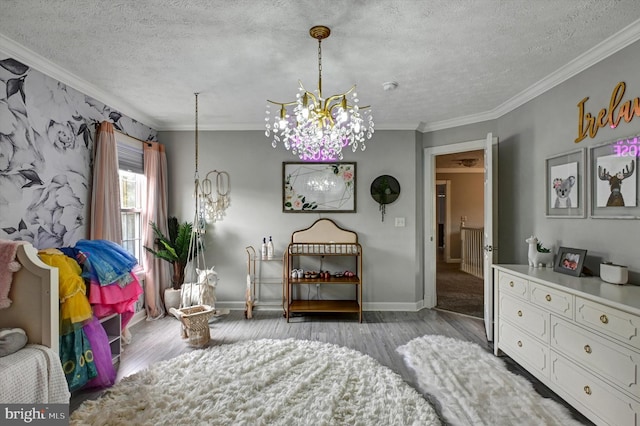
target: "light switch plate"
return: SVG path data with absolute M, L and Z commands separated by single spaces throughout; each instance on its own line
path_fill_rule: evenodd
M 405 227 L 405 218 L 403 217 L 396 217 L 395 220 L 395 227 Z

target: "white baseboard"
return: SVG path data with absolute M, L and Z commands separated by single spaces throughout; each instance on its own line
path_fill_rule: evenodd
M 245 301 L 228 301 L 224 302 L 216 301 L 215 307 L 221 309 L 240 310 L 245 311 Z M 273 311 L 281 310 L 283 309 L 281 301 L 275 302 L 257 302 L 253 307 L 254 310 Z
M 221 309 L 240 310 L 244 311 L 245 307 L 245 302 L 243 301 L 230 301 L 224 302 L 216 301 L 215 306 L 217 309 Z
M 446 260 L 446 263 L 461 263 L 461 258 L 450 258 Z
M 363 305 L 363 311 L 392 311 L 415 312 L 420 310 L 421 302 L 373 302 L 369 303 L 365 302 Z
M 397 311 L 416 312 L 423 308 L 423 301 L 421 300 L 417 302 L 393 302 L 389 303 L 385 302 L 376 302 L 368 303 L 366 301 L 363 305 L 363 311 Z M 235 310 L 240 310 L 244 311 L 245 307 L 245 301 L 230 301 L 228 302 L 216 302 L 215 308 Z M 266 303 L 259 303 L 253 308 L 257 310 L 272 311 L 283 310 L 281 302 L 273 303 L 264 302 Z

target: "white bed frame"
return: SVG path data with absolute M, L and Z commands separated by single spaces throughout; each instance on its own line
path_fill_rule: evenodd
M 18 272 L 14 273 L 10 291 L 9 298 L 12 302 L 9 308 L 0 309 L 0 328 L 21 328 L 25 330 L 30 344 L 40 344 L 48 347 L 59 354 L 59 281 L 58 268 L 52 267 L 42 262 L 38 256 L 38 251 L 29 243 L 25 242 L 17 247 L 17 258 L 22 267 Z

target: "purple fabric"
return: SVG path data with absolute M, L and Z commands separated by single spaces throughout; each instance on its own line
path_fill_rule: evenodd
M 115 382 L 116 376 L 116 371 L 112 362 L 109 340 L 107 335 L 99 320 L 94 316 L 93 321 L 86 324 L 83 328 L 91 346 L 98 375 L 89 381 L 83 388 L 104 388 L 112 386 Z

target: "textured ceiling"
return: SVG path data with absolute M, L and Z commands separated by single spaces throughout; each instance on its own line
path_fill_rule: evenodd
M 317 43 L 307 32 L 314 25 L 328 25 L 333 33 L 322 43 L 324 95 L 345 91 L 356 82 L 361 103 L 372 105 L 377 128 L 427 130 L 499 116 L 537 94 L 535 88 L 548 87 L 640 38 L 639 25 L 629 26 L 640 18 L 640 0 L 439 0 L 417 1 L 399 0 L 225 0 L 111 0 L 2 0 L 0 16 L 0 50 L 55 77 L 68 76 L 61 80 L 158 130 L 194 128 L 194 92 L 199 92 L 200 129 L 263 129 L 266 100 L 294 101 L 299 78 L 309 90 L 317 86 Z M 392 80 L 400 83 L 395 91 L 384 91 L 381 83 Z

